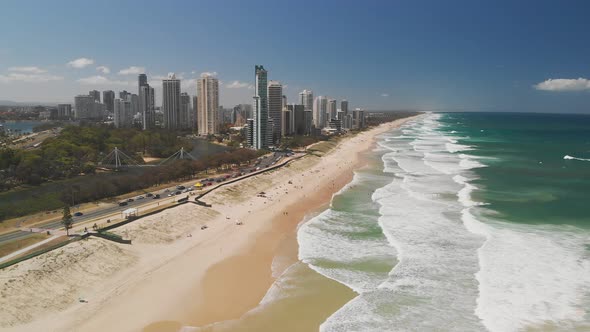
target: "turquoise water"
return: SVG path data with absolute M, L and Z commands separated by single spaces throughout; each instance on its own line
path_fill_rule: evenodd
M 299 228 L 300 259 L 318 272 L 351 288 L 359 295 L 337 311 L 322 324 L 321 331 L 518 331 L 532 329 L 563 331 L 590 330 L 590 210 L 586 203 L 590 189 L 590 117 L 562 115 L 457 113 L 453 114 L 426 114 L 380 137 L 369 168 L 356 173 L 353 182 L 334 197 L 332 207 Z
M 464 152 L 469 155 L 480 157 L 479 161 L 488 166 L 474 170 L 479 179 L 471 183 L 482 189 L 474 194 L 474 199 L 490 204 L 490 208 L 503 215 L 503 219 L 513 222 L 534 223 L 570 224 L 586 228 L 590 228 L 590 211 L 588 207 L 588 195 L 590 195 L 590 116 L 584 115 L 527 114 L 460 113 L 462 114 L 446 114 L 440 119 L 444 126 L 443 131 L 449 135 L 459 137 L 458 143 L 471 146 L 471 150 Z

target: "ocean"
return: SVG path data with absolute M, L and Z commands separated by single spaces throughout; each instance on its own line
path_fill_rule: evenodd
M 380 136 L 377 149 L 371 154 L 368 167 L 355 173 L 353 181 L 334 196 L 330 208 L 302 225 L 298 230 L 299 258 L 313 270 L 355 291 L 355 296 L 326 319 L 319 328 L 323 331 L 590 331 L 590 134 L 590 116 L 501 113 L 428 113 L 406 123 L 400 128 Z

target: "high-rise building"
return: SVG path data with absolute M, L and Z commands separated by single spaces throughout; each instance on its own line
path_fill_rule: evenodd
M 144 130 L 153 129 L 155 126 L 155 118 L 154 95 L 154 89 L 147 84 L 139 87 L 139 111 L 141 115 L 142 129 Z
M 180 106 L 179 128 L 184 129 L 190 129 L 191 127 L 190 121 L 191 115 L 190 116 L 191 110 L 191 104 L 190 106 L 191 99 L 190 95 L 187 93 L 181 93 L 180 96 L 180 101 L 181 99 Z
M 328 117 L 327 120 L 328 121 L 332 119 L 336 119 L 337 117 L 337 101 L 334 99 L 328 99 L 327 110 Z
M 268 81 L 268 110 L 269 118 L 273 120 L 272 141 L 277 142 L 282 135 L 282 115 L 283 103 L 282 84 L 277 81 Z
M 300 135 L 305 135 L 305 110 L 304 105 L 290 104 L 292 105 L 287 105 L 287 109 L 292 113 L 290 114 L 292 125 L 292 129 L 291 134 Z
M 268 95 L 267 72 L 262 65 L 255 65 L 255 89 L 253 117 L 254 122 L 253 127 L 254 134 L 253 141 L 254 141 L 252 146 L 256 149 L 268 148 L 268 141 L 267 137 L 270 133 L 268 129 L 269 122 L 268 107 Z
M 103 102 L 107 111 L 112 112 L 114 111 L 114 103 L 115 95 L 114 91 L 110 90 L 105 90 L 107 91 L 103 91 L 102 96 L 103 94 Z
M 162 103 L 162 109 L 164 116 L 164 128 L 171 130 L 179 129 L 180 103 L 181 85 L 180 80 L 176 78 L 175 74 L 171 74 L 168 78 L 162 81 L 162 90 L 163 94 Z
M 91 90 L 90 92 L 89 90 L 89 95 L 93 97 L 94 101 L 100 102 L 101 101 L 100 96 L 100 92 L 96 90 Z
M 196 96 L 192 96 L 192 101 L 191 116 L 189 120 L 190 122 L 190 127 L 193 131 L 197 131 L 198 113 L 197 114 L 198 106 L 198 97 Z
M 114 101 L 114 116 L 113 118 L 115 127 L 120 128 L 131 127 L 133 124 L 133 113 L 131 103 L 132 102 L 128 100 L 116 99 Z
M 353 111 L 352 122 L 352 128 L 357 129 L 361 129 L 365 127 L 365 112 L 359 108 L 357 108 Z
M 250 147 L 254 147 L 254 120 L 251 118 L 250 118 L 246 120 L 245 130 L 246 134 L 246 141 L 248 146 Z
M 343 113 L 344 116 L 348 115 L 348 101 L 346 100 L 342 100 L 340 109 Z
M 323 96 L 319 96 L 315 98 L 313 108 L 313 123 L 315 127 L 320 129 L 325 127 L 327 120 L 326 121 L 327 109 L 327 98 Z
M 218 79 L 210 75 L 204 75 L 197 80 L 197 100 L 198 104 L 197 113 L 197 126 L 198 134 L 201 135 L 217 134 L 219 129 L 219 83 Z
M 148 85 L 147 80 L 147 75 L 145 74 L 139 74 L 138 77 L 138 87 L 139 87 L 143 86 Z
M 299 93 L 299 104 L 303 105 L 305 110 L 312 110 L 313 108 L 313 102 L 314 100 L 312 91 L 306 89 Z
M 136 94 L 131 94 L 128 99 L 131 103 L 131 108 L 133 116 L 138 115 L 136 114 L 140 113 L 140 107 L 139 96 Z
M 95 117 L 95 100 L 93 96 L 89 95 L 79 95 L 74 98 L 75 114 L 75 119 L 90 119 Z
M 305 110 L 304 113 L 304 120 L 305 126 L 304 135 L 310 135 L 312 134 L 313 122 L 313 111 L 311 110 Z
M 68 119 L 72 118 L 72 105 L 70 104 L 58 104 L 57 109 L 57 117 L 60 119 Z
M 129 95 L 131 94 L 125 90 L 119 92 L 119 99 L 126 100 L 127 100 Z

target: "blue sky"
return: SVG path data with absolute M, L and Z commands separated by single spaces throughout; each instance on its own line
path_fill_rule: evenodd
M 66 102 L 73 100 L 74 95 L 93 89 L 106 89 L 136 91 L 136 72 L 145 70 L 156 89 L 162 76 L 172 71 L 183 78 L 183 89 L 192 94 L 196 93 L 194 79 L 204 72 L 216 73 L 222 83 L 221 102 L 225 106 L 251 102 L 255 64 L 263 64 L 269 71 L 269 77 L 286 85 L 285 93 L 291 101 L 296 100 L 297 93 L 304 88 L 312 89 L 316 95 L 327 95 L 338 99 L 347 98 L 353 107 L 372 109 L 397 109 L 560 112 L 590 112 L 590 45 L 588 41 L 590 2 L 585 1 L 307 1 L 56 1 L 6 1 L 0 5 L 0 100 Z

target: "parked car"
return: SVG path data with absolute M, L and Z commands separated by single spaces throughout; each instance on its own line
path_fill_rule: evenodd
M 185 186 L 179 185 L 177 187 L 178 190 L 182 190 L 185 189 Z
M 81 212 L 78 212 L 74 213 L 74 216 L 81 216 L 84 214 Z
M 143 199 L 146 197 L 142 196 L 140 196 L 136 198 L 138 199 L 141 200 L 139 199 Z
M 151 193 L 148 193 L 147 192 L 146 197 L 150 197 L 155 196 Z
M 153 199 L 159 199 L 160 198 L 160 194 L 155 194 L 157 195 L 153 195 Z
M 121 201 L 123 202 L 119 202 L 119 206 L 125 206 L 129 204 L 125 201 Z
M 175 195 L 180 195 L 181 193 L 181 191 L 177 191 L 176 190 Z
M 128 200 L 127 198 L 127 202 L 132 202 L 135 200 L 133 198 L 129 198 Z

